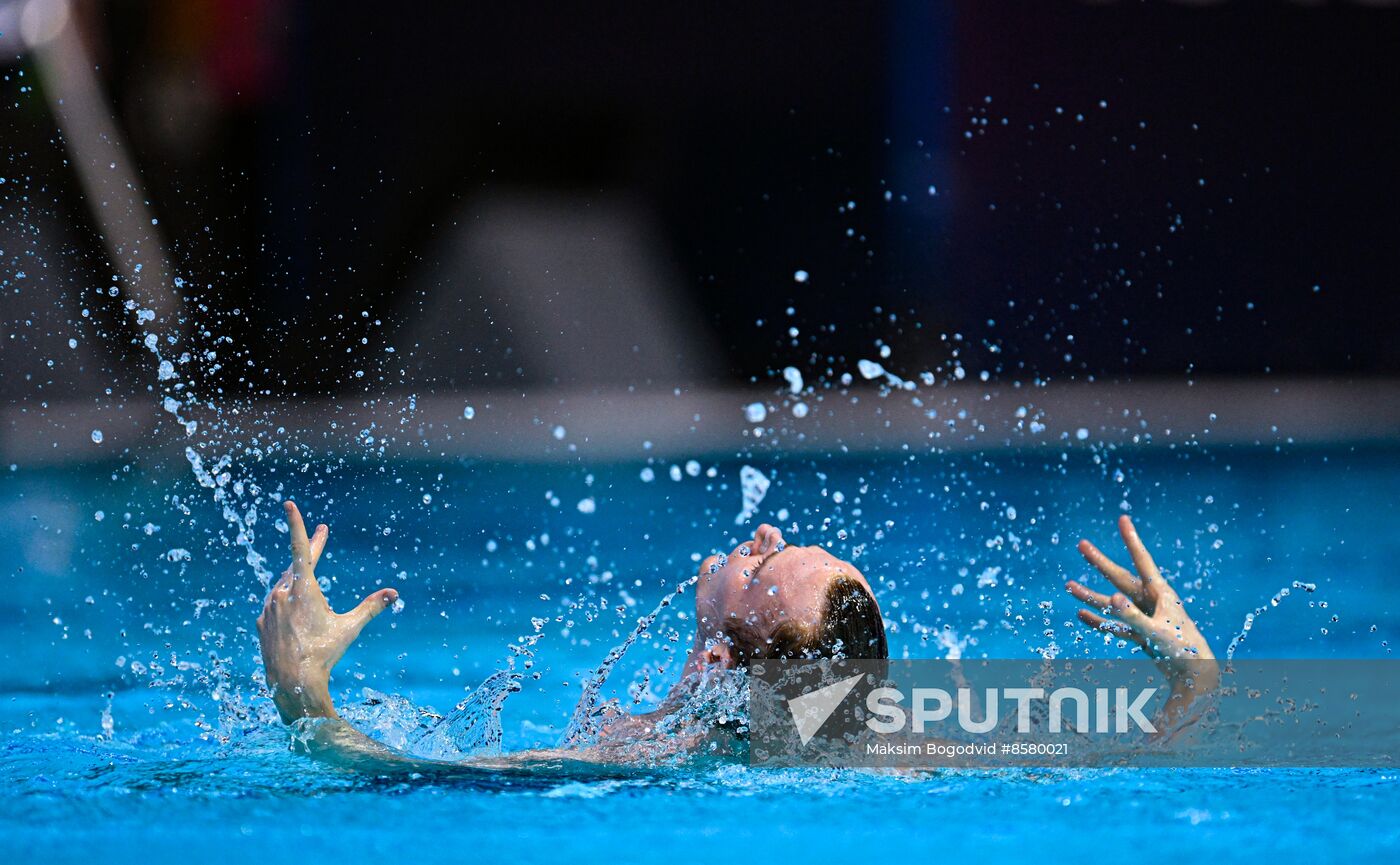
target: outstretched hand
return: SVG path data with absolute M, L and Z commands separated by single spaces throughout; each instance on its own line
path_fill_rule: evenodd
M 1086 539 L 1077 545 L 1080 552 L 1118 591 L 1110 596 L 1094 591 L 1075 581 L 1066 584 L 1068 592 L 1097 611 L 1081 610 L 1078 617 L 1088 626 L 1119 635 L 1139 646 L 1154 659 L 1169 663 L 1174 660 L 1213 659 L 1213 653 L 1175 591 L 1162 575 L 1141 540 L 1130 518 L 1125 515 L 1119 519 L 1119 529 L 1137 571 L 1136 575 L 1112 560 Z
M 1079 552 L 1118 590 L 1110 596 L 1090 589 L 1074 580 L 1066 584 L 1067 592 L 1094 609 L 1078 611 L 1079 620 L 1090 627 L 1119 636 L 1141 647 L 1170 678 L 1173 688 L 1173 698 L 1181 709 L 1195 696 L 1214 690 L 1220 681 L 1212 650 L 1186 609 L 1180 597 L 1163 576 L 1139 536 L 1130 518 L 1125 515 L 1119 518 L 1119 529 L 1132 560 L 1136 574 L 1117 564 L 1086 539 L 1078 544 Z
M 309 539 L 304 522 L 294 502 L 284 502 L 290 531 L 292 564 L 270 591 L 257 622 L 268 685 L 285 724 L 304 717 L 336 717 L 329 693 L 329 674 L 365 625 L 398 598 L 396 589 L 383 589 L 368 595 L 355 609 L 339 615 L 331 609 L 316 578 L 315 569 L 327 542 L 328 526 L 320 524 Z

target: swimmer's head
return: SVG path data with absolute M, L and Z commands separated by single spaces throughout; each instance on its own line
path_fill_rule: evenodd
M 728 557 L 710 557 L 700 567 L 696 591 L 697 639 L 692 658 L 695 665 L 745 669 L 751 661 L 764 659 L 843 658 L 887 660 L 888 648 L 879 606 L 871 587 L 859 570 L 820 548 L 787 546 L 777 528 L 765 524 L 758 528 L 752 541 L 741 543 Z

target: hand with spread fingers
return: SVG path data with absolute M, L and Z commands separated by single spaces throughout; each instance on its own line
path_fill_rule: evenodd
M 1127 515 L 1119 518 L 1119 530 L 1130 554 L 1136 574 L 1117 564 L 1087 540 L 1080 540 L 1079 552 L 1118 590 L 1110 596 L 1093 590 L 1075 581 L 1066 584 L 1069 594 L 1094 609 L 1078 611 L 1080 620 L 1092 628 L 1120 636 L 1142 648 L 1168 676 L 1173 688 L 1167 706 L 1168 720 L 1176 720 L 1197 697 L 1213 692 L 1219 686 L 1219 670 L 1212 650 L 1187 611 L 1180 597 L 1160 572 Z
M 286 501 L 285 506 L 291 536 L 292 564 L 270 591 L 257 622 L 267 681 L 284 724 L 303 718 L 338 718 L 329 694 L 329 674 L 365 625 L 398 598 L 395 589 L 383 589 L 368 595 L 355 609 L 340 615 L 331 610 L 314 573 L 328 537 L 328 526 L 321 524 L 309 539 L 302 517 L 294 502 Z

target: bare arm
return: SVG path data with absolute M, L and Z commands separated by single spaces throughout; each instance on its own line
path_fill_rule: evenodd
M 1134 564 L 1135 574 L 1118 565 L 1087 540 L 1081 540 L 1078 547 L 1082 555 L 1118 590 L 1110 597 L 1072 581 L 1065 586 L 1070 594 L 1095 610 L 1080 610 L 1079 617 L 1087 626 L 1123 637 L 1142 648 L 1166 675 L 1172 687 L 1158 729 L 1166 729 L 1192 717 L 1191 708 L 1196 701 L 1217 691 L 1220 684 L 1219 666 L 1209 645 L 1193 621 L 1179 596 L 1160 572 L 1128 516 L 1119 519 L 1119 529 Z
M 299 727 L 296 741 L 312 753 L 336 763 L 366 769 L 412 769 L 432 763 L 401 754 L 359 732 L 339 717 L 329 693 L 329 674 L 365 626 L 398 598 L 396 590 L 389 588 L 374 592 L 348 613 L 336 614 L 330 607 L 315 576 L 315 568 L 325 548 L 329 528 L 322 523 L 309 539 L 301 514 L 294 503 L 288 500 L 285 505 L 291 540 L 292 564 L 270 591 L 257 624 L 268 686 L 284 723 Z
M 426 774 L 537 765 L 543 763 L 568 765 L 629 762 L 636 741 L 660 734 L 675 748 L 698 747 L 700 739 L 657 730 L 657 726 L 683 707 L 695 693 L 705 668 L 733 666 L 727 658 L 696 648 L 680 680 L 656 711 L 640 715 L 624 715 L 608 720 L 596 742 L 563 750 L 539 750 L 514 753 L 498 759 L 473 758 L 461 763 L 420 758 L 395 750 L 358 731 L 338 714 L 329 692 L 329 674 L 366 625 L 399 598 L 396 590 L 386 587 L 367 596 L 353 610 L 339 614 L 332 610 L 314 574 L 328 538 L 328 527 L 322 523 L 309 538 L 302 516 L 293 501 L 284 503 L 290 532 L 292 564 L 270 591 L 257 624 L 267 682 L 283 722 L 295 728 L 294 745 L 327 762 L 365 772 L 417 772 Z
M 371 593 L 349 612 L 337 615 L 331 608 L 316 579 L 315 568 L 325 548 L 329 527 L 320 524 L 309 539 L 302 516 L 294 503 L 287 500 L 285 506 L 290 532 L 292 564 L 270 591 L 257 624 L 267 681 L 282 721 L 292 727 L 294 745 L 327 763 L 369 773 L 416 773 L 436 775 L 542 766 L 565 767 L 618 760 L 602 752 L 542 750 L 520 752 L 496 759 L 480 758 L 459 762 L 421 758 L 393 749 L 359 731 L 338 715 L 329 692 L 329 674 L 365 626 L 399 598 L 396 589 L 388 588 Z

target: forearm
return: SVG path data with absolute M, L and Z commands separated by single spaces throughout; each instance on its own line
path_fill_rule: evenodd
M 271 686 L 271 695 L 284 724 L 291 725 L 304 719 L 338 719 L 339 717 L 329 693 L 328 683 L 286 685 L 281 682 L 273 682 Z
M 340 717 L 329 692 L 329 673 L 314 665 L 287 663 L 285 656 L 268 652 L 264 646 L 264 660 L 271 696 L 283 723 L 293 728 L 293 748 L 338 766 L 365 771 L 414 770 L 417 761 L 390 748 L 362 733 Z
M 294 725 L 293 745 L 295 749 L 329 765 L 371 775 L 399 775 L 456 777 L 549 766 L 557 769 L 571 767 L 594 767 L 601 763 L 625 763 L 621 755 L 610 755 L 598 749 L 584 750 L 538 750 L 518 752 L 500 757 L 476 757 L 453 761 L 424 758 L 401 752 L 367 736 L 339 717 L 328 719 L 307 719 Z
M 396 750 L 366 735 L 341 718 L 337 716 L 299 721 L 294 724 L 293 748 L 321 761 L 339 767 L 372 774 L 427 773 L 462 768 L 465 764 L 416 757 Z

